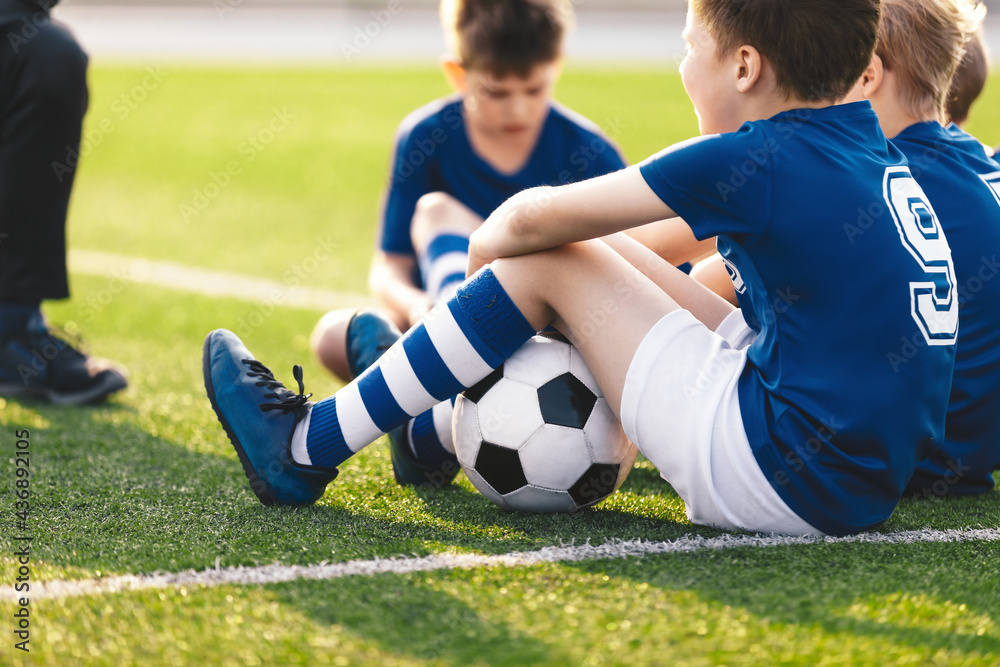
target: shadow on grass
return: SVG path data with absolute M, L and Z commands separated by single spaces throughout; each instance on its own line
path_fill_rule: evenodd
M 593 509 L 573 515 L 531 515 L 503 511 L 460 484 L 437 492 L 400 488 L 393 482 L 389 461 L 375 449 L 352 460 L 318 505 L 308 508 L 265 508 L 252 495 L 235 455 L 210 413 L 188 408 L 184 414 L 198 414 L 195 423 L 166 419 L 114 402 L 99 408 L 65 408 L 25 401 L 10 404 L 18 408 L 7 421 L 13 430 L 29 423 L 32 451 L 32 527 L 41 537 L 33 544 L 37 557 L 53 565 L 110 573 L 135 573 L 274 563 L 300 564 L 402 555 L 424 555 L 448 549 L 501 553 L 590 540 L 670 539 L 693 531 L 688 525 L 618 509 Z M 647 487 L 649 472 L 638 468 L 626 483 L 625 491 Z M 658 482 L 658 491 L 670 494 L 669 486 Z
M 387 654 L 440 664 L 463 665 L 484 664 L 484 660 L 495 660 L 510 665 L 545 664 L 570 664 L 569 658 L 558 648 L 520 632 L 501 620 L 455 595 L 436 589 L 432 582 L 416 577 L 401 577 L 394 575 L 378 575 L 321 582 L 296 582 L 268 587 L 278 601 L 305 614 L 316 623 L 325 627 L 337 626 L 378 645 Z

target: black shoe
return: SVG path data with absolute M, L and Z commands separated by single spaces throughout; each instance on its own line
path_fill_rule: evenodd
M 49 331 L 21 333 L 0 343 L 0 395 L 8 396 L 31 395 L 41 397 L 62 405 L 77 405 L 97 403 L 127 386 L 127 376 L 124 368 L 108 360 L 89 357 Z

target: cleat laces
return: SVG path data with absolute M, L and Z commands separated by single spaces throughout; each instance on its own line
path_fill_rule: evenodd
M 271 394 L 266 394 L 264 398 L 277 399 L 276 402 L 261 403 L 259 407 L 262 412 L 280 410 L 285 414 L 293 412 L 306 405 L 312 394 L 306 395 L 304 391 L 303 374 L 303 368 L 299 365 L 293 366 L 293 375 L 298 385 L 299 393 L 297 394 L 283 385 L 283 383 L 275 379 L 271 370 L 255 359 L 245 359 L 241 362 L 249 367 L 247 373 L 248 377 L 257 378 L 256 386 L 272 390 Z

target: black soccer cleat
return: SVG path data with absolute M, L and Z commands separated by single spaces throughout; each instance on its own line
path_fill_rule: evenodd
M 80 405 L 97 403 L 128 386 L 126 369 L 111 361 L 87 356 L 49 330 L 20 333 L 0 344 L 0 396 L 36 396 L 61 405 Z

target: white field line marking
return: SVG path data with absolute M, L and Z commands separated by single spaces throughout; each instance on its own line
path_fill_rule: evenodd
M 132 257 L 90 250 L 70 250 L 69 255 L 69 267 L 73 272 L 116 278 L 125 283 L 141 283 L 213 297 L 225 297 L 251 301 L 274 303 L 281 306 L 323 310 L 370 305 L 372 299 L 363 295 L 289 285 L 254 277 L 187 266 L 171 262 Z
M 272 564 L 267 566 L 206 569 L 201 571 L 116 576 L 98 579 L 75 581 L 55 581 L 31 584 L 31 597 L 49 599 L 153 589 L 247 584 L 257 585 L 300 580 L 328 580 L 351 576 L 364 576 L 386 573 L 398 574 L 484 567 L 521 567 L 547 563 L 631 557 L 747 547 L 767 548 L 779 546 L 854 543 L 877 544 L 906 544 L 985 541 L 1000 541 L 1000 529 L 922 530 L 891 533 L 871 533 L 839 538 L 823 538 L 741 535 L 725 535 L 713 538 L 686 536 L 670 542 L 612 541 L 596 546 L 588 544 L 545 548 L 535 551 L 499 555 L 443 554 L 422 557 L 363 560 L 306 566 Z M 4 600 L 15 601 L 18 594 L 7 588 Z

